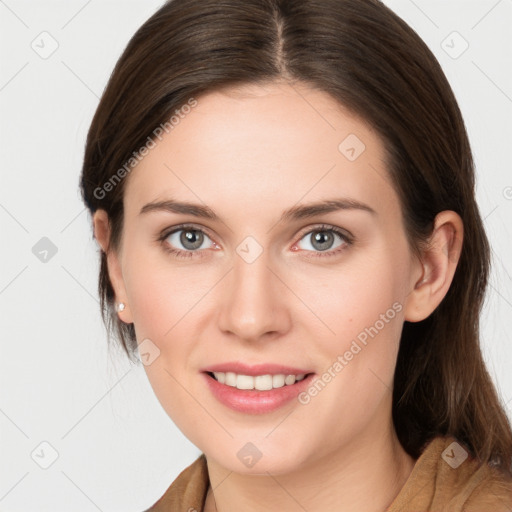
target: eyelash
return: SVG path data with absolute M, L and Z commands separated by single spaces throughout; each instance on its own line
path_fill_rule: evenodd
M 177 258 L 186 259 L 194 257 L 205 257 L 204 250 L 188 251 L 181 250 L 170 247 L 165 241 L 168 237 L 176 232 L 190 230 L 200 232 L 211 238 L 204 230 L 189 224 L 184 224 L 173 227 L 172 230 L 166 230 L 159 235 L 157 240 L 162 244 L 164 250 Z M 336 234 L 343 240 L 344 244 L 336 249 L 329 251 L 305 251 L 315 253 L 305 257 L 310 258 L 318 258 L 333 257 L 337 255 L 353 244 L 353 238 L 348 235 L 337 228 L 333 226 L 323 224 L 312 228 L 300 236 L 299 241 L 303 239 L 305 236 L 314 232 L 328 232 Z

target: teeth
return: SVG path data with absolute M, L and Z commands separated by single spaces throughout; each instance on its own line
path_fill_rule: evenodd
M 295 382 L 303 380 L 306 374 L 290 375 L 281 374 L 273 375 L 268 374 L 256 376 L 256 377 L 238 374 L 231 372 L 213 372 L 214 375 L 217 381 L 223 384 L 242 390 L 250 390 L 255 389 L 261 391 L 282 387 L 286 385 L 293 385 Z
M 275 388 L 283 387 L 285 384 L 285 375 L 281 374 L 277 374 L 279 375 L 274 375 L 272 378 L 272 387 Z
M 285 384 L 287 385 L 291 385 L 295 383 L 295 376 L 293 375 L 287 375 L 285 378 Z
M 249 390 L 254 389 L 255 385 L 255 379 L 252 377 L 244 375 L 237 375 L 236 378 L 236 383 L 235 387 L 242 390 Z
M 224 384 L 234 387 L 236 387 L 236 385 L 237 377 L 235 373 L 231 372 L 227 372 L 226 374 L 225 372 L 225 380 Z

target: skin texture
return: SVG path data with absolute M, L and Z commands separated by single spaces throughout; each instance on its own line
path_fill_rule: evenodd
M 305 510 L 382 511 L 395 498 L 415 463 L 403 450 L 395 434 L 391 417 L 393 375 L 403 321 L 419 321 L 430 315 L 448 291 L 460 253 L 463 228 L 459 215 L 448 210 L 437 215 L 430 248 L 419 261 L 412 253 L 407 242 L 399 201 L 386 172 L 384 146 L 377 133 L 323 92 L 298 84 L 274 82 L 261 86 L 251 85 L 209 93 L 198 98 L 198 104 L 137 166 L 129 176 L 124 198 L 125 220 L 120 250 L 108 250 L 109 228 L 107 214 L 99 209 L 94 216 L 95 236 L 108 254 L 109 272 L 117 300 L 127 305 L 119 315 L 124 322 L 134 323 L 138 342 L 148 338 L 160 349 L 160 356 L 144 369 L 160 403 L 179 428 L 206 455 L 213 491 L 208 494 L 206 509 L 222 511 Z M 219 403 L 209 391 L 199 370 L 205 366 L 229 361 L 284 364 L 309 369 L 320 377 L 367 327 L 373 326 L 396 303 L 400 310 L 306 406 L 294 400 L 274 412 L 256 415 L 236 412 Z M 375 215 L 361 210 L 340 210 L 305 219 L 278 222 L 283 211 L 296 205 L 342 197 L 357 200 L 373 208 Z M 203 243 L 190 258 L 178 258 L 164 250 L 167 244 L 186 252 L 178 233 L 158 242 L 158 235 L 185 221 L 206 232 Z M 164 211 L 139 212 L 145 204 L 172 198 L 208 206 L 223 220 L 217 221 Z M 323 252 L 311 235 L 323 224 L 338 228 L 352 235 L 351 245 L 335 234 L 331 245 Z M 337 146 L 351 133 L 366 145 L 359 157 L 351 162 Z M 264 252 L 250 264 L 237 254 L 237 249 L 247 236 L 253 237 Z M 253 467 L 246 467 L 236 455 L 250 441 L 263 455 Z

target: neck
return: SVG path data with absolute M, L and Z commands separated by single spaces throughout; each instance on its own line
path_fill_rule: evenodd
M 250 512 L 275 511 L 290 512 L 300 510 L 336 510 L 342 512 L 383 512 L 397 496 L 411 472 L 415 461 L 402 449 L 392 424 L 386 432 L 383 428 L 378 434 L 374 431 L 363 433 L 346 445 L 325 457 L 312 460 L 285 474 L 273 475 L 247 475 L 234 473 L 220 466 L 213 460 L 207 458 L 208 471 L 211 483 L 205 505 L 205 512 L 229 512 L 239 510 Z

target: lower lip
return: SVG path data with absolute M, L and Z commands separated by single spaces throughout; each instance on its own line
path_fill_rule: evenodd
M 272 412 L 283 406 L 295 398 L 310 385 L 310 381 L 314 376 L 313 372 L 306 376 L 303 380 L 299 381 L 292 385 L 285 385 L 281 387 L 263 391 L 253 390 L 240 390 L 234 387 L 222 384 L 208 374 L 203 372 L 204 377 L 209 388 L 218 401 L 235 411 L 252 414 L 260 414 Z

